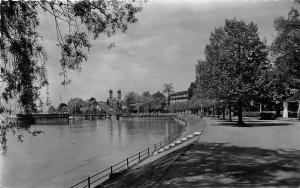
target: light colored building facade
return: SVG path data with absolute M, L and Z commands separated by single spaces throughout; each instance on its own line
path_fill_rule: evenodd
M 181 92 L 177 92 L 170 94 L 170 104 L 174 104 L 178 103 L 187 102 L 188 98 L 188 91 L 179 91 Z
M 294 95 L 283 102 L 283 118 L 288 118 L 290 113 L 291 115 L 292 113 L 296 114 L 298 115 L 296 115 L 299 120 L 300 120 L 300 90 L 297 90 L 299 91 L 294 94 Z

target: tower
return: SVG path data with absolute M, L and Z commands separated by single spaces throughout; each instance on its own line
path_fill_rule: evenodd
M 109 99 L 112 100 L 113 98 L 113 90 L 110 89 L 109 92 Z
M 121 90 L 120 89 L 116 92 L 118 93 L 118 98 L 117 96 L 118 101 L 121 101 Z

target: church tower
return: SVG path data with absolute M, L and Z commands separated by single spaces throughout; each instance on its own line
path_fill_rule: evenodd
M 113 97 L 113 90 L 110 89 L 109 92 L 109 100 L 112 101 Z
M 118 101 L 121 101 L 121 90 L 120 89 L 116 92 L 118 93 L 118 98 L 117 96 Z

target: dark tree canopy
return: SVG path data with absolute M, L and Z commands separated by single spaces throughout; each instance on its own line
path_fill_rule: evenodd
M 57 112 L 61 113 L 64 112 L 65 109 L 66 111 L 67 105 L 68 104 L 62 103 L 61 102 L 57 108 Z
M 195 90 L 197 86 L 196 86 L 195 82 L 193 82 L 189 85 L 191 86 L 188 88 L 188 100 L 192 99 L 192 98 L 194 95 Z
M 172 83 L 167 83 L 163 85 L 164 89 L 163 87 L 163 93 L 167 94 L 169 97 L 169 94 L 174 92 L 174 89 Z
M 35 101 L 38 97 L 39 89 L 47 84 L 45 65 L 47 58 L 42 46 L 38 44 L 39 36 L 36 29 L 39 24 L 37 12 L 37 3 L 25 2 L 1 1 L 1 14 L 0 27 L 1 35 L 0 39 L 1 55 L 1 83 L 4 88 L 1 94 L 6 101 L 11 98 L 19 96 L 19 101 L 22 105 L 25 113 L 30 113 L 36 109 Z
M 147 97 L 149 97 L 151 95 L 149 91 L 144 91 L 146 92 L 143 92 L 142 96 Z
M 161 111 L 164 109 L 166 102 L 167 104 L 167 99 L 164 94 L 159 91 L 156 91 L 158 92 L 152 94 L 153 100 L 152 107 L 153 105 L 154 110 Z
M 242 106 L 251 99 L 258 97 L 261 92 L 260 87 L 260 78 L 263 72 L 269 69 L 269 62 L 267 58 L 268 52 L 265 44 L 259 38 L 257 25 L 251 22 L 247 24 L 243 21 L 233 19 L 231 20 L 225 20 L 225 24 L 224 27 L 216 28 L 214 32 L 211 35 L 209 43 L 206 47 L 205 50 L 206 61 L 199 61 L 197 67 L 197 87 L 196 91 L 200 92 L 200 96 L 213 102 L 226 100 L 234 102 L 238 107 L 239 125 L 243 125 L 242 118 Z
M 5 100 L 16 99 L 22 108 L 21 113 L 30 114 L 36 112 L 41 88 L 48 85 L 46 67 L 47 59 L 47 55 L 41 43 L 42 33 L 38 33 L 39 19 L 39 13 L 45 12 L 52 17 L 56 27 L 51 29 L 56 30 L 57 36 L 57 45 L 60 50 L 60 63 L 61 69 L 60 74 L 63 78 L 62 84 L 66 85 L 71 82 L 67 75 L 68 71 L 80 71 L 82 63 L 87 60 L 87 53 L 91 47 L 90 38 L 96 39 L 102 34 L 108 37 L 112 36 L 118 31 L 126 32 L 129 24 L 137 22 L 136 14 L 141 11 L 140 2 L 115 0 L 111 1 L 107 0 L 100 0 L 92 1 L 88 0 L 76 1 L 43 0 L 41 1 L 0 1 L 0 47 L 1 51 L 0 58 L 0 86 L 1 94 L 0 98 Z M 7 152 L 6 137 L 8 130 L 16 131 L 8 124 L 4 126 L 0 126 L 0 138 L 2 155 Z M 59 104 L 58 113 L 69 113 L 66 104 Z M 30 131 L 30 129 L 25 129 L 32 135 L 35 135 L 41 131 Z M 0 102 L 0 112 L 5 112 L 5 106 Z M 46 104 L 50 107 L 50 101 L 48 98 Z M 91 105 L 94 112 L 95 110 L 95 105 Z M 51 107 L 51 112 L 56 111 Z M 18 138 L 23 136 L 18 134 Z M 76 106 L 76 114 L 78 109 Z
M 68 102 L 67 107 L 68 105 L 69 114 L 80 114 L 83 112 L 81 111 L 83 106 L 84 106 L 84 101 L 80 98 L 71 98 Z
M 50 106 L 48 112 L 48 113 L 52 114 L 57 112 L 54 106 Z
M 58 46 L 61 52 L 61 57 L 60 61 L 61 69 L 60 73 L 63 77 L 62 85 L 68 85 L 70 81 L 67 76 L 67 71 L 80 71 L 82 63 L 87 60 L 87 52 L 91 47 L 89 35 L 96 39 L 102 34 L 109 37 L 116 33 L 118 30 L 125 32 L 130 24 L 137 22 L 136 14 L 141 11 L 140 2 L 122 1 L 103 1 L 99 0 L 95 1 L 86 0 L 80 1 L 55 1 L 57 0 L 47 1 L 1 1 L 1 13 L 0 28 L 1 36 L 0 40 L 1 54 L 1 74 L 0 81 L 3 89 L 2 96 L 6 100 L 13 98 L 18 98 L 20 103 L 23 107 L 24 113 L 33 113 L 36 109 L 36 101 L 39 96 L 39 92 L 42 86 L 48 85 L 45 64 L 47 61 L 47 55 L 40 43 L 41 34 L 36 31 L 39 24 L 38 13 L 45 12 L 52 16 L 56 25 L 55 29 L 57 33 Z M 61 29 L 59 25 L 63 25 L 69 29 Z
M 167 83 L 163 85 L 163 93 L 166 94 L 167 94 L 167 103 L 169 106 L 170 100 L 170 94 L 174 92 L 174 89 L 172 83 Z
M 274 54 L 275 58 L 275 64 L 277 69 L 279 73 L 290 79 L 289 82 L 294 81 L 300 82 L 300 24 L 300 20 L 299 11 L 292 7 L 287 18 L 283 17 L 279 17 L 275 19 L 274 26 L 277 34 L 271 48 Z

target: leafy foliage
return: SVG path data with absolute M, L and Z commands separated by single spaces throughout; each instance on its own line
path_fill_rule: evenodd
M 231 20 L 225 20 L 225 24 L 224 27 L 216 28 L 212 34 L 211 32 L 210 43 L 206 46 L 205 51 L 206 61 L 199 61 L 196 70 L 197 79 L 196 80 L 198 97 L 210 100 L 213 102 L 216 100 L 221 101 L 231 101 L 237 104 L 239 113 L 239 124 L 242 125 L 242 105 L 246 103 L 251 99 L 255 98 L 261 93 L 260 86 L 261 85 L 260 78 L 263 71 L 267 70 L 270 66 L 269 62 L 267 58 L 268 52 L 266 46 L 259 38 L 257 26 L 253 23 L 246 24 L 245 22 L 233 19 Z
M 169 94 L 174 92 L 174 89 L 172 83 L 168 83 L 164 84 L 163 88 L 164 86 L 163 93 L 164 93 L 168 95 L 169 95 Z
M 163 85 L 163 89 L 164 87 L 163 92 L 165 94 L 167 94 L 168 102 L 169 105 L 169 95 L 174 92 L 174 89 L 172 83 L 167 84 L 169 83 L 167 83 Z
M 138 100 L 139 96 L 140 95 L 134 92 L 130 92 L 126 94 L 124 98 L 124 101 L 127 107 L 127 111 L 129 112 L 133 112 L 136 108 L 136 104 Z
M 90 0 L 76 1 L 43 0 L 41 1 L 1 1 L 0 4 L 0 45 L 1 51 L 0 58 L 1 62 L 0 67 L 0 79 L 1 97 L 6 101 L 17 98 L 24 114 L 30 114 L 36 112 L 36 102 L 38 101 L 41 88 L 48 85 L 46 69 L 47 56 L 44 48 L 40 45 L 39 41 L 41 37 L 37 31 L 39 24 L 38 15 L 41 9 L 53 17 L 56 24 L 56 28 L 58 44 L 57 44 L 61 51 L 61 57 L 60 61 L 61 69 L 60 75 L 64 76 L 63 77 L 62 85 L 67 85 L 72 82 L 67 76 L 68 71 L 80 71 L 82 63 L 87 60 L 87 52 L 92 47 L 89 38 L 90 33 L 96 40 L 101 33 L 110 38 L 118 30 L 125 32 L 130 24 L 137 22 L 136 14 L 142 10 L 140 6 L 132 1 L 112 1 L 106 0 L 88 1 Z M 6 151 L 6 132 L 10 130 L 10 126 L 1 126 L 1 141 L 2 151 Z M 69 111 L 65 105 L 58 109 L 59 113 Z M 67 32 L 63 33 L 59 25 L 67 26 Z M 47 99 L 47 105 L 50 106 L 50 100 Z M 4 109 L 1 103 L 0 109 Z
M 274 41 L 272 44 L 271 48 L 274 54 L 275 58 L 275 64 L 278 70 L 282 75 L 293 81 L 295 78 L 299 83 L 300 79 L 300 22 L 299 11 L 294 8 L 292 8 L 289 13 L 287 18 L 281 17 L 276 18 L 274 24 L 275 30 L 278 31 Z
M 152 108 L 156 111 L 163 111 L 165 107 L 165 105 L 167 102 L 167 98 L 159 91 L 155 92 L 157 93 L 153 93 L 152 98 L 153 96 Z
M 1 54 L 0 58 L 2 62 L 1 65 L 1 70 L 0 81 L 4 83 L 1 87 L 5 87 L 1 93 L 2 97 L 7 101 L 11 98 L 18 96 L 19 100 L 23 107 L 24 112 L 28 114 L 34 112 L 36 109 L 35 101 L 38 97 L 40 88 L 48 84 L 46 74 L 45 64 L 47 60 L 46 54 L 42 46 L 38 44 L 39 36 L 36 30 L 39 23 L 38 21 L 36 7 L 37 9 L 37 4 L 32 2 L 19 2 L 8 1 L 4 2 L 1 2 L 1 12 L 0 29 L 1 33 L 0 42 Z
M 194 94 L 194 92 L 197 86 L 196 86 L 195 82 L 193 82 L 189 85 L 191 86 L 188 88 L 188 100 L 192 99 L 192 98 Z
M 56 110 L 54 106 L 50 106 L 48 110 L 48 113 L 52 114 L 57 112 L 56 111 Z
M 78 107 L 78 109 L 80 105 L 81 106 L 80 111 L 85 114 L 96 114 L 97 112 L 97 100 L 93 97 L 85 101 L 81 101 L 80 99 L 76 99 Z
M 45 65 L 47 61 L 46 53 L 43 48 L 39 43 L 40 36 L 36 29 L 39 25 L 38 14 L 42 10 L 52 16 L 56 24 L 58 46 L 61 50 L 61 57 L 60 62 L 63 79 L 62 85 L 68 85 L 71 81 L 67 76 L 68 71 L 80 71 L 82 63 L 87 60 L 87 51 L 92 47 L 89 38 L 89 32 L 96 40 L 102 33 L 109 38 L 119 30 L 124 32 L 128 29 L 128 25 L 137 22 L 136 14 L 142 10 L 138 3 L 133 1 L 108 1 L 104 0 L 92 1 L 87 0 L 79 1 L 58 1 L 54 0 L 48 1 L 44 0 L 42 1 L 1 1 L 1 14 L 0 27 L 1 35 L 0 39 L 1 55 L 1 72 L 0 81 L 4 83 L 1 87 L 5 87 L 1 95 L 6 100 L 13 98 L 19 98 L 19 102 L 23 107 L 25 113 L 29 114 L 36 111 L 36 107 L 35 102 L 38 98 L 40 89 L 48 84 Z M 68 27 L 67 32 L 64 33 L 60 26 L 63 25 Z
M 67 113 L 68 111 L 67 104 L 63 103 L 60 103 L 58 107 L 57 108 L 57 112 L 60 113 Z
M 136 23 L 137 19 L 135 15 L 143 9 L 132 1 L 105 1 L 100 0 L 94 1 L 86 0 L 73 2 L 69 0 L 65 2 L 59 1 L 44 1 L 39 2 L 39 6 L 46 12 L 50 13 L 53 16 L 56 23 L 56 28 L 58 41 L 58 45 L 61 49 L 61 58 L 60 62 L 62 67 L 61 74 L 64 78 L 62 85 L 67 85 L 72 81 L 67 77 L 67 73 L 69 70 L 76 71 L 80 71 L 82 62 L 87 60 L 86 52 L 92 47 L 88 37 L 87 32 L 91 34 L 95 40 L 102 34 L 108 37 L 110 37 L 115 34 L 118 30 L 125 32 L 128 28 L 128 24 Z M 64 23 L 68 25 L 68 33 L 63 34 L 59 26 L 59 23 Z M 78 25 L 85 26 L 83 29 Z
M 133 92 L 129 92 L 129 93 L 125 95 L 125 97 L 124 101 L 127 107 L 127 111 L 131 113 L 134 112 L 145 112 L 143 113 L 150 112 L 154 112 L 163 111 L 165 107 L 167 98 L 159 91 L 150 95 L 151 94 L 147 91 L 140 95 L 137 93 Z
M 71 98 L 68 102 L 67 107 L 68 105 L 69 114 L 79 114 L 83 113 L 81 111 L 81 109 L 84 105 L 84 101 L 80 98 Z
M 7 135 L 9 131 L 14 135 L 16 135 L 19 142 L 24 142 L 24 134 L 27 133 L 33 136 L 36 136 L 44 132 L 40 130 L 35 129 L 33 130 L 29 129 L 31 128 L 26 128 L 21 131 L 18 131 L 16 126 L 14 126 L 11 124 L 5 124 L 0 126 L 0 141 L 1 149 L 0 147 L 1 155 L 4 156 L 7 154 L 8 147 L 7 149 Z

